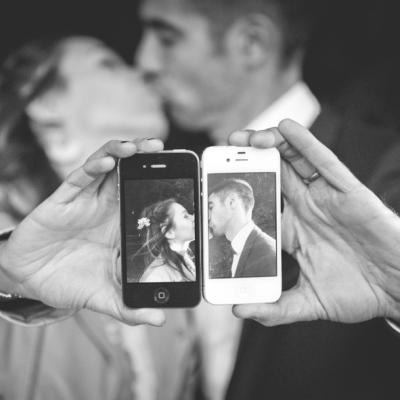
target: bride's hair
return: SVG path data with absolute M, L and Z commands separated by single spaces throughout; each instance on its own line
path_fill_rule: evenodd
M 26 110 L 29 104 L 37 98 L 47 92 L 64 88 L 66 83 L 59 70 L 59 64 L 62 54 L 64 41 L 55 39 L 41 40 L 29 43 L 12 53 L 0 66 L 0 185 L 4 193 L 10 192 L 10 189 L 20 191 L 22 197 L 32 193 L 35 194 L 26 197 L 36 199 L 31 203 L 33 208 L 51 194 L 60 185 L 60 180 L 51 166 L 43 149 L 34 136 Z M 7 195 L 0 202 L 0 208 L 16 220 L 20 220 L 25 217 L 12 197 Z
M 187 273 L 187 267 L 184 258 L 178 253 L 172 250 L 166 236 L 167 233 L 173 226 L 172 204 L 176 203 L 176 199 L 170 198 L 153 204 L 145 208 L 141 215 L 141 220 L 147 222 L 140 227 L 140 235 L 142 239 L 142 245 L 134 257 L 138 255 L 144 256 L 144 261 L 147 268 L 156 258 L 160 258 L 171 267 L 175 269 L 183 276 L 185 280 L 189 280 Z

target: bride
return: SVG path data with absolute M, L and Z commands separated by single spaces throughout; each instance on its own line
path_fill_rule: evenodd
M 196 278 L 196 271 L 192 253 L 190 249 L 189 245 L 195 238 L 195 229 L 194 216 L 190 214 L 183 206 L 174 199 L 167 199 L 151 205 L 144 209 L 142 216 L 138 221 L 138 229 L 144 243 L 138 253 L 144 254 L 144 260 L 146 267 L 140 279 L 140 282 L 177 282 L 194 281 Z

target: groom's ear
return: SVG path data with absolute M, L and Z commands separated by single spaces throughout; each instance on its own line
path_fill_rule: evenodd
M 230 208 L 236 208 L 237 204 L 237 197 L 235 193 L 230 193 L 227 197 L 227 204 L 229 207 Z

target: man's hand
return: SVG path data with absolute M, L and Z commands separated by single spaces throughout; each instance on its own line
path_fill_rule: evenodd
M 121 287 L 117 278 L 119 270 L 119 210 L 117 194 L 116 158 L 128 157 L 139 151 L 148 152 L 162 150 L 163 146 L 159 140 L 144 140 L 135 142 L 110 141 L 88 159 L 84 166 L 74 171 L 58 189 L 19 224 L 7 242 L 2 246 L 0 254 L 0 265 L 8 279 L 10 290 L 26 297 L 39 300 L 48 305 L 58 308 L 78 309 L 85 308 L 107 314 L 122 321 L 132 324 L 145 323 L 160 325 L 164 322 L 164 314 L 159 310 L 134 310 L 126 308 L 122 302 Z
M 282 217 L 282 247 L 296 258 L 300 265 L 300 277 L 296 286 L 285 292 L 277 303 L 235 306 L 233 311 L 237 317 L 252 318 L 268 326 L 309 320 L 324 319 L 345 322 L 359 322 L 378 316 L 400 319 L 400 219 L 384 205 L 377 197 L 355 178 L 330 150 L 323 145 L 307 130 L 291 120 L 284 120 L 278 127 L 263 131 L 237 131 L 230 136 L 230 144 L 263 148 L 277 147 L 282 156 L 282 188 L 284 199 L 284 209 Z M 312 182 L 306 180 L 317 172 L 321 176 Z

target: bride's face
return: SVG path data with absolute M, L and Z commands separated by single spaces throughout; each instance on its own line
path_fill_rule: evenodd
M 173 203 L 170 210 L 170 214 L 172 217 L 172 228 L 170 229 L 170 233 L 174 240 L 178 242 L 184 242 L 191 241 L 195 239 L 195 235 L 194 216 L 188 213 L 188 212 L 181 204 L 177 203 Z
M 162 138 L 166 136 L 167 123 L 161 109 L 161 100 L 142 79 L 138 72 L 125 63 L 114 51 L 95 39 L 78 37 L 64 40 L 57 70 L 65 83 L 63 89 L 51 91 L 33 101 L 29 108 L 29 117 L 36 128 L 35 133 L 39 142 L 43 147 L 53 167 L 62 177 L 83 163 L 88 156 L 107 141 L 114 139 L 121 140 L 129 140 L 146 137 Z M 58 125 L 60 129 L 51 129 Z

